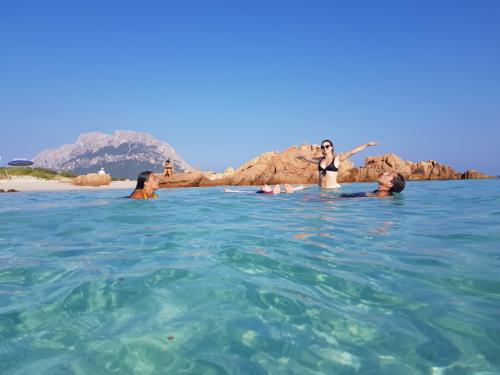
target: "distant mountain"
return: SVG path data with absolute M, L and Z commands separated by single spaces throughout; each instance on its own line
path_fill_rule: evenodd
M 119 130 L 110 135 L 99 132 L 81 134 L 75 144 L 67 144 L 55 149 L 45 150 L 33 158 L 34 166 L 52 169 L 58 171 L 68 170 L 78 174 L 84 174 L 98 171 L 102 167 L 113 176 L 124 178 L 135 179 L 141 171 L 150 170 L 158 172 L 163 171 L 163 163 L 166 159 L 170 159 L 176 171 L 181 172 L 189 171 L 193 169 L 187 162 L 182 159 L 169 144 L 158 140 L 146 133 Z

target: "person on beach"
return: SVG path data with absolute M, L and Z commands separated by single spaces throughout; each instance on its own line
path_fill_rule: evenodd
M 297 190 L 301 190 L 305 187 L 301 185 L 294 187 L 293 186 L 289 184 L 285 184 L 284 187 L 284 191 L 281 191 L 281 188 L 279 184 L 277 184 L 272 187 L 269 185 L 265 184 L 261 186 L 261 188 L 255 193 L 266 194 L 276 194 L 285 193 L 290 194 Z M 250 191 L 238 190 L 234 190 L 225 188 L 223 192 L 236 193 L 254 193 Z
M 139 174 L 137 180 L 137 184 L 135 189 L 129 197 L 135 199 L 147 199 L 158 198 L 155 192 L 159 187 L 159 183 L 158 178 L 153 172 L 149 171 L 144 171 Z
M 173 166 L 170 160 L 171 159 L 166 159 L 164 163 L 164 177 L 171 177 L 173 174 Z
M 395 193 L 400 193 L 405 187 L 405 179 L 401 174 L 394 171 L 386 171 L 381 174 L 378 179 L 379 184 L 377 189 L 371 192 L 367 192 L 351 193 L 341 194 L 340 197 L 345 198 L 368 197 L 385 197 L 393 195 Z
M 348 159 L 355 154 L 365 149 L 366 147 L 378 145 L 380 142 L 369 142 L 359 146 L 349 151 L 336 155 L 335 156 L 333 142 L 327 139 L 322 141 L 320 146 L 323 156 L 318 158 L 307 158 L 302 155 L 297 156 L 299 159 L 313 163 L 318 165 L 319 179 L 319 187 L 326 189 L 335 189 L 341 187 L 337 180 L 338 171 L 341 163 L 342 162 Z

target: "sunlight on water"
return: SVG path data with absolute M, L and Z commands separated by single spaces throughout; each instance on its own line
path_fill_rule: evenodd
M 160 190 L 160 200 L 134 201 L 123 198 L 128 191 L 0 194 L 0 374 L 112 374 L 500 374 L 500 277 L 500 181 L 489 181 L 410 182 L 403 195 L 385 199 L 340 199 L 338 193 L 322 192 L 315 187 L 291 195 L 225 194 L 221 188 Z M 373 185 L 345 184 L 343 192 L 369 190 Z

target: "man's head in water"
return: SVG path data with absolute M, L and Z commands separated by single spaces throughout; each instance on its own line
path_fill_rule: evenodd
M 405 181 L 404 177 L 400 174 L 396 172 L 392 171 L 386 171 L 381 174 L 378 179 L 379 185 L 378 191 L 386 191 L 391 194 L 394 193 L 400 193 L 405 187 Z
M 386 171 L 381 174 L 378 179 L 379 186 L 375 191 L 369 192 L 350 193 L 346 194 L 341 194 L 341 197 L 347 198 L 368 197 L 387 197 L 393 195 L 393 193 L 400 193 L 405 187 L 405 181 L 404 177 L 400 174 L 396 172 L 392 171 Z

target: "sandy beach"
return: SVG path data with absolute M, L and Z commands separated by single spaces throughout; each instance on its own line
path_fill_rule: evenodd
M 112 181 L 110 185 L 102 185 L 98 187 L 86 186 L 77 186 L 70 183 L 71 179 L 44 180 L 31 177 L 13 177 L 10 179 L 0 179 L 0 188 L 6 191 L 9 189 L 14 189 L 21 192 L 26 191 L 57 191 L 80 190 L 91 190 L 114 189 L 133 189 L 137 185 L 135 181 L 128 180 L 124 181 Z

